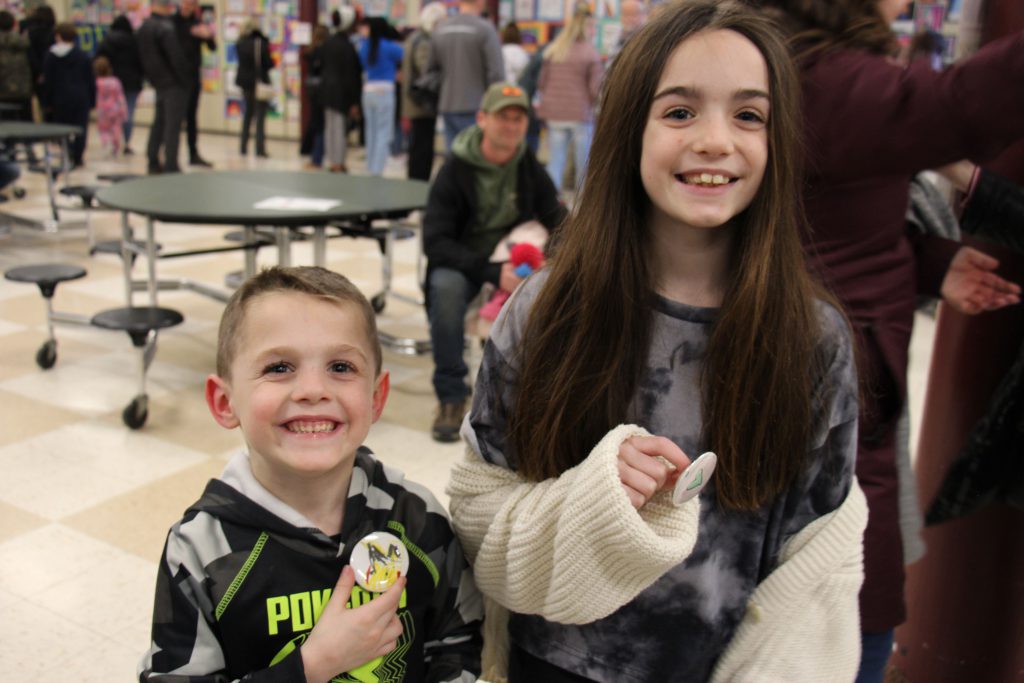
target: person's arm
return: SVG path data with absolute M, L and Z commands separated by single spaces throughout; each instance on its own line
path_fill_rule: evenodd
M 527 481 L 511 470 L 485 462 L 472 447 L 467 448 L 466 457 L 453 468 L 447 490 L 454 525 L 472 562 L 477 585 L 485 594 L 513 612 L 539 615 L 554 622 L 582 624 L 601 619 L 623 606 L 691 553 L 696 540 L 699 514 L 699 498 L 678 507 L 671 502 L 671 491 L 660 491 L 637 511 L 624 491 L 618 465 L 620 446 L 630 437 L 647 435 L 641 428 L 625 424 L 609 432 L 582 463 L 556 478 L 537 483 Z
M 961 226 L 964 231 L 978 237 L 1024 253 L 1024 188 L 1010 180 L 987 169 L 979 168 L 975 175 L 971 194 L 965 206 L 961 219 Z
M 228 675 L 223 651 L 216 634 L 216 622 L 213 605 L 200 603 L 206 592 L 196 569 L 202 566 L 191 545 L 172 530 L 168 537 L 158 570 L 152 631 L 152 644 L 139 666 L 139 683 L 225 683 L 241 681 Z M 243 680 L 254 683 L 290 683 L 305 680 L 301 658 L 297 649 L 273 667 L 246 675 Z M 177 560 L 172 566 L 171 557 Z
M 496 82 L 504 80 L 505 69 L 500 40 L 496 31 L 491 27 L 487 34 L 484 50 L 484 63 L 486 82 L 488 86 Z
M 588 88 L 590 96 L 591 105 L 596 105 L 600 95 L 604 72 L 604 67 L 599 56 L 595 50 L 594 58 L 590 63 L 588 67 Z
M 490 282 L 499 284 L 501 264 L 489 262 L 490 254 L 475 252 L 458 239 L 460 227 L 472 218 L 468 215 L 468 201 L 465 195 L 466 189 L 459 185 L 456 163 L 450 159 L 442 166 L 430 188 L 423 218 L 423 248 L 431 267 L 444 267 L 460 271 L 476 283 Z
M 476 681 L 481 671 L 482 627 L 483 614 L 482 601 L 460 543 L 446 516 L 440 514 L 429 519 L 436 542 L 427 541 L 420 546 L 431 557 L 436 558 L 436 583 L 428 613 L 428 621 L 424 638 L 424 657 L 427 662 L 426 681 L 448 683 Z M 444 510 L 438 502 L 437 509 Z
M 174 76 L 179 85 L 185 86 L 192 80 L 188 71 L 186 58 L 182 46 L 172 25 L 167 25 L 167 30 L 158 31 L 157 38 L 159 44 L 158 48 L 166 58 L 167 67 Z

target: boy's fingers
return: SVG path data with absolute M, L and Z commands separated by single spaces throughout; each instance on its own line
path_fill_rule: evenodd
M 389 589 L 379 596 L 360 608 L 368 611 L 370 616 L 375 616 L 392 615 L 396 612 L 404 589 L 406 584 L 406 577 L 400 577 Z

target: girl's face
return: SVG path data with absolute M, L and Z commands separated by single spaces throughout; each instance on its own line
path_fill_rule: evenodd
M 652 205 L 652 229 L 705 229 L 721 227 L 750 204 L 763 178 L 768 152 L 767 125 L 770 109 L 767 66 L 760 52 L 747 38 L 728 29 L 701 32 L 680 43 L 670 55 L 658 83 L 643 136 L 640 168 L 643 185 Z

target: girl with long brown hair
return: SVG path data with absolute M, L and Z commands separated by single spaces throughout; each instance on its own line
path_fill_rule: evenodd
M 510 611 L 509 680 L 695 681 L 773 672 L 777 680 L 839 680 L 851 678 L 859 656 L 857 609 L 865 503 L 853 477 L 858 392 L 849 333 L 843 316 L 806 273 L 798 232 L 798 84 L 785 44 L 767 18 L 737 3 L 700 0 L 667 6 L 628 42 L 609 71 L 584 186 L 548 268 L 524 283 L 505 307 L 485 350 L 472 409 L 463 427 L 468 457 L 454 469 L 449 487 L 452 515 L 483 593 Z M 693 457 L 707 449 L 717 453 L 719 466 L 698 497 L 677 506 L 671 502 L 672 488 Z

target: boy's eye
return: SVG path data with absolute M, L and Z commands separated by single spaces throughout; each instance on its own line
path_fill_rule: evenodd
M 338 373 L 346 373 L 353 372 L 356 370 L 355 366 L 348 362 L 344 361 L 338 361 L 331 364 L 331 371 Z
M 287 363 L 283 362 L 278 362 L 267 365 L 264 369 L 264 374 L 280 374 L 288 372 L 290 368 Z

